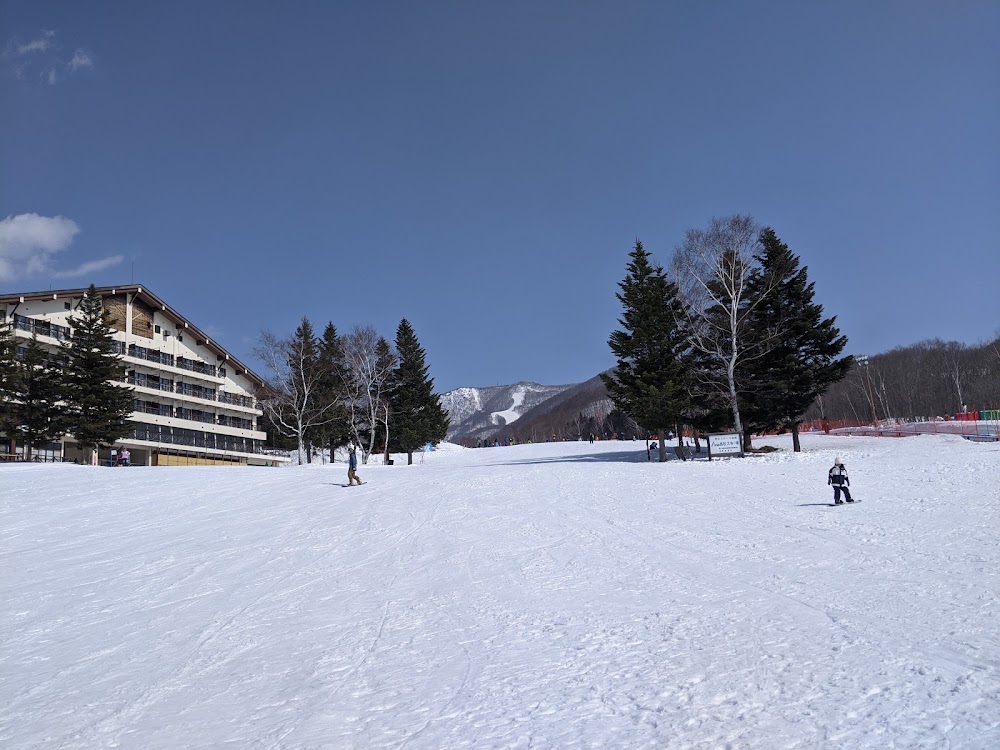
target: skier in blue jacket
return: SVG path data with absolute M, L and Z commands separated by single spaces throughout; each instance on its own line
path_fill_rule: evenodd
M 850 482 L 846 469 L 841 458 L 837 457 L 833 466 L 828 473 L 828 485 L 832 485 L 834 489 L 834 500 L 835 504 L 844 504 L 839 495 L 843 492 L 848 503 L 854 502 L 848 489 Z
M 352 441 L 349 445 L 349 466 L 348 473 L 349 487 L 356 480 L 358 485 L 362 485 L 362 481 L 356 472 L 357 466 L 357 447 Z

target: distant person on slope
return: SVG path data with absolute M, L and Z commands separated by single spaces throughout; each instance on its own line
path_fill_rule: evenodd
M 352 441 L 349 445 L 349 457 L 348 461 L 349 465 L 348 474 L 349 486 L 351 486 L 356 479 L 358 485 L 362 485 L 362 481 L 356 472 L 357 466 L 357 447 Z
M 828 485 L 832 485 L 834 489 L 834 500 L 835 504 L 844 504 L 839 495 L 843 492 L 848 503 L 854 502 L 848 489 L 850 482 L 846 469 L 841 458 L 837 456 L 833 467 L 831 467 L 828 473 Z

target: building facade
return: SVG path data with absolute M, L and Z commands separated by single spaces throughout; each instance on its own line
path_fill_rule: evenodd
M 262 413 L 253 394 L 264 381 L 218 344 L 143 286 L 98 287 L 114 333 L 115 347 L 124 360 L 123 380 L 134 389 L 134 410 L 129 418 L 131 428 L 114 448 L 129 448 L 132 465 L 274 465 L 288 460 L 263 451 L 267 434 L 257 428 Z M 10 322 L 18 355 L 34 334 L 43 346 L 53 351 L 72 335 L 67 322 L 85 296 L 86 288 L 56 291 L 0 295 L 0 322 Z M 83 462 L 83 453 L 70 435 L 43 451 L 43 458 Z M 110 447 L 104 447 L 97 460 L 110 463 Z M 14 454 L 23 455 L 23 447 L 14 445 Z

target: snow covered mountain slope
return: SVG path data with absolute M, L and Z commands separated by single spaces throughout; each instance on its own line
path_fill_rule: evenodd
M 481 389 L 470 387 L 462 387 L 440 395 L 440 404 L 447 412 L 451 421 L 452 431 L 458 425 L 483 411 Z
M 365 486 L 344 489 L 345 463 L 272 469 L 195 467 L 114 469 L 65 465 L 0 464 L 0 747 L 22 750 L 118 748 L 364 748 L 368 750 L 458 750 L 467 748 L 836 749 L 941 748 L 992 750 L 1000 746 L 1000 497 L 1000 446 L 940 435 L 899 439 L 806 435 L 796 455 L 787 437 L 764 440 L 782 451 L 740 459 L 648 463 L 642 441 L 563 442 L 470 450 L 445 444 L 412 466 L 362 466 Z M 845 460 L 858 504 L 831 508 L 826 472 L 838 454 Z
M 464 387 L 442 394 L 440 400 L 443 407 L 449 414 L 451 424 L 447 439 L 452 440 L 481 437 L 490 434 L 499 428 L 514 422 L 524 413 L 556 395 L 574 386 L 571 385 L 548 386 L 527 382 L 521 382 L 511 385 L 476 388 Z

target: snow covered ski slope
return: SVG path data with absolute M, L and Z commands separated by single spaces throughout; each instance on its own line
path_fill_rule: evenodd
M 112 468 L 0 464 L 0 747 L 11 750 L 66 748 L 376 748 L 440 750 L 444 748 L 1000 748 L 1000 446 L 941 436 L 888 439 L 805 435 L 800 455 L 780 438 L 781 452 L 733 460 L 648 463 L 643 443 L 561 443 L 472 450 L 444 447 L 413 466 L 362 466 L 366 485 L 342 494 L 345 464 L 278 469 Z M 843 457 L 863 504 L 834 509 L 826 472 L 836 455 Z

